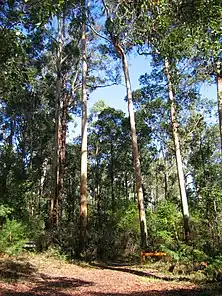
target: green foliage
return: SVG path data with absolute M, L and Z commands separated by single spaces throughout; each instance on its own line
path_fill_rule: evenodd
M 35 241 L 35 242 L 37 246 L 37 250 L 40 249 L 40 245 L 44 245 L 46 242 L 46 238 L 44 238 L 45 232 L 45 225 L 44 220 L 41 216 L 39 217 L 29 217 L 28 221 L 26 221 L 26 234 L 31 240 Z M 40 241 L 43 240 L 42 242 Z
M 62 251 L 55 247 L 51 247 L 49 248 L 48 249 L 48 250 L 44 252 L 45 256 L 49 258 L 53 258 L 58 259 L 61 261 L 67 261 L 67 255 L 61 252 Z
M 188 265 L 192 262 L 201 262 L 201 261 L 206 259 L 207 257 L 205 253 L 204 255 L 204 252 L 194 248 L 192 245 L 187 245 L 183 243 L 181 243 L 181 244 L 177 252 L 178 252 L 178 261 L 183 262 L 181 263 L 188 264 Z
M 208 278 L 209 278 L 213 280 L 220 281 L 222 280 L 222 256 L 220 255 L 221 256 L 216 256 L 213 260 L 211 259 L 210 263 L 207 267 L 206 270 L 206 274 L 207 272 Z
M 104 23 L 104 12 L 93 0 L 89 6 L 89 17 L 87 27 L 88 94 L 99 86 L 119 83 L 120 61 L 110 44 L 95 38 L 91 25 L 102 34 L 106 34 L 122 46 L 128 54 L 135 44 L 153 55 L 151 75 L 145 74 L 140 77 L 142 88 L 134 92 L 133 98 L 136 109 L 135 115 L 143 181 L 144 200 L 147 213 L 148 245 L 150 251 L 166 251 L 171 258 L 187 266 L 192 262 L 208 262 L 207 275 L 215 280 L 221 272 L 222 232 L 222 192 L 221 155 L 219 149 L 219 133 L 214 116 L 216 104 L 201 97 L 199 80 L 208 82 L 215 71 L 215 62 L 219 57 L 221 49 L 221 8 L 218 1 L 138 1 L 111 1 L 107 2 L 111 16 Z M 35 241 L 39 251 L 49 248 L 48 255 L 62 259 L 73 257 L 78 246 L 79 224 L 79 189 L 81 148 L 79 136 L 66 145 L 66 158 L 64 166 L 64 185 L 62 197 L 62 221 L 57 229 L 49 229 L 49 215 L 52 178 L 52 152 L 54 148 L 56 80 L 57 68 L 61 66 L 62 93 L 68 97 L 67 122 L 71 119 L 73 113 L 78 114 L 81 76 L 80 63 L 81 13 L 82 3 L 77 1 L 34 1 L 1 1 L 0 28 L 0 67 L 0 194 L 1 198 L 0 213 L 0 251 L 13 255 L 19 253 L 27 237 Z M 88 244 L 84 254 L 87 258 L 96 258 L 113 260 L 139 253 L 140 233 L 131 147 L 129 119 L 123 112 L 105 105 L 104 101 L 98 101 L 91 110 L 88 143 L 88 169 L 89 208 L 87 236 Z M 182 216 L 180 206 L 175 156 L 170 119 L 170 111 L 163 62 L 165 55 L 173 62 L 172 80 L 178 114 L 179 132 L 186 176 L 190 212 L 191 242 L 184 244 Z M 60 66 L 56 60 L 59 46 L 57 25 L 59 17 L 64 18 L 63 40 Z
M 9 207 L 4 205 L 0 205 L 0 217 L 5 218 L 7 218 L 9 214 L 13 211 L 13 209 Z
M 180 212 L 178 210 L 176 205 L 171 202 L 163 201 L 158 204 L 154 210 L 149 210 L 147 213 L 147 217 L 148 229 L 149 233 L 148 236 L 149 240 L 148 245 L 153 251 L 158 250 L 164 250 L 168 249 L 172 250 L 177 250 L 180 238 L 181 238 L 181 221 L 182 217 Z
M 127 232 L 132 235 L 136 237 L 138 237 L 140 232 L 139 231 L 139 224 L 138 211 L 137 207 L 134 203 L 130 203 L 129 206 L 124 209 L 125 210 L 119 210 L 122 212 L 117 212 L 117 217 L 119 214 L 119 219 L 117 225 L 117 229 L 122 232 Z
M 1 253 L 5 253 L 11 256 L 12 255 L 17 255 L 21 252 L 25 242 L 27 239 L 26 232 L 26 228 L 21 222 L 17 222 L 15 219 L 11 220 L 7 219 L 5 224 L 2 227 L 0 234 L 0 251 Z
M 200 261 L 205 261 L 209 258 L 208 257 L 204 251 L 199 249 L 193 249 L 192 251 L 193 261 L 202 262 Z
M 65 221 L 60 225 L 59 229 L 55 230 L 52 237 L 53 247 L 57 249 L 60 253 L 62 255 L 66 254 L 67 258 L 73 258 L 76 248 L 77 250 L 78 244 L 78 237 L 79 231 L 78 226 L 78 222 Z M 46 235 L 44 236 L 50 235 L 46 233 Z
M 117 229 L 116 238 L 116 244 L 120 251 L 120 255 L 126 258 L 129 256 L 134 254 L 138 252 L 140 247 L 140 229 L 138 213 L 138 209 L 136 204 L 131 202 L 127 205 L 121 210 L 117 212 L 117 217 L 119 216 L 119 218 L 117 218 L 117 224 L 116 229 Z

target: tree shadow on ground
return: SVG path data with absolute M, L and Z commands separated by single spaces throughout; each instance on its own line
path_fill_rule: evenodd
M 70 280 L 65 278 L 60 278 L 59 280 L 54 282 L 55 286 L 48 287 L 47 285 L 39 286 L 34 287 L 36 288 L 29 289 L 25 291 L 16 291 L 16 289 L 9 289 L 1 290 L 3 296 L 62 296 L 68 296 L 81 295 L 80 292 L 75 293 L 75 288 L 83 285 L 88 284 L 87 282 L 77 281 L 76 282 L 74 278 L 71 283 Z M 213 296 L 222 296 L 221 292 L 217 291 L 198 290 L 192 289 L 194 290 L 188 289 L 176 289 L 165 291 L 152 290 L 136 292 L 136 291 L 121 293 L 115 292 L 97 292 L 89 290 L 90 291 L 85 291 L 82 295 L 95 296 Z M 64 291 L 64 284 L 68 288 L 73 290 L 71 291 Z M 60 287 L 60 289 L 57 288 Z
M 92 295 L 99 296 L 107 295 L 112 296 L 126 296 L 124 295 L 133 296 L 156 296 L 154 295 L 161 296 L 175 296 L 173 295 L 196 296 L 222 296 L 222 281 L 217 283 L 209 283 L 199 284 L 199 289 L 189 290 L 191 289 L 183 290 L 164 291 L 160 291 L 162 292 L 156 291 L 138 292 L 134 292 L 131 294 L 111 294 L 113 293 L 107 294 L 100 293 Z M 189 277 L 173 276 L 167 276 L 163 274 L 156 274 L 150 271 L 144 271 L 133 269 L 128 268 L 119 266 L 117 264 L 113 265 L 97 264 L 91 264 L 91 265 L 99 268 L 130 273 L 138 276 L 151 278 L 164 281 L 168 281 L 176 282 L 174 281 L 183 282 L 181 281 L 191 282 L 191 279 Z
M 32 279 L 32 278 L 36 273 L 36 269 L 33 265 L 28 262 L 20 262 L 8 259 L 9 260 L 0 261 L 0 278 L 7 281 L 15 281 L 27 279 L 25 280 Z
M 95 284 L 93 282 L 85 281 L 73 278 L 65 277 L 55 277 L 47 275 L 42 273 L 38 273 L 34 265 L 33 265 L 28 262 L 16 261 L 8 259 L 9 260 L 0 261 L 0 279 L 9 283 L 1 285 L 0 281 L 0 295 L 9 296 L 42 296 L 40 295 L 49 296 L 53 295 L 60 296 L 67 296 L 72 294 L 66 293 L 66 290 L 70 290 L 75 291 L 76 288 L 83 286 L 92 286 Z
M 39 281 L 35 281 L 34 286 L 33 288 L 33 285 L 24 285 L 19 288 L 19 292 L 16 286 L 14 286 L 9 288 L 1 289 L 2 294 L 0 295 L 7 296 L 52 296 L 50 295 L 59 296 L 68 296 L 73 294 L 69 292 L 71 289 L 74 293 L 76 288 L 83 286 L 92 286 L 95 284 L 92 282 L 84 281 L 77 279 L 73 278 L 61 277 L 51 277 L 47 276 L 44 274 L 40 274 L 41 279 Z M 25 291 L 21 291 L 22 288 Z
M 161 290 L 161 283 L 158 284 L 158 291 L 150 287 L 150 289 L 145 286 L 143 291 L 130 291 L 121 293 L 119 292 L 112 292 L 112 288 L 106 292 L 98 291 L 98 287 L 94 287 L 96 283 L 75 278 L 69 277 L 50 276 L 43 273 L 38 273 L 34 266 L 27 262 L 15 262 L 8 260 L 0 263 L 0 276 L 4 275 L 4 279 L 9 279 L 14 280 L 14 284 L 6 284 L 0 285 L 1 290 L 0 293 L 1 296 L 72 296 L 77 295 L 100 296 L 178 296 L 222 296 L 222 289 L 209 290 L 208 288 L 204 289 L 183 289 L 182 284 L 180 288 L 171 288 L 169 283 L 169 290 L 165 290 L 159 291 L 159 287 Z M 145 272 L 126 268 L 107 266 L 96 266 L 100 268 L 124 272 L 129 272 L 141 276 L 151 276 Z M 84 287 L 84 293 L 80 294 L 81 288 Z M 159 279 L 164 280 L 162 277 L 155 276 Z M 118 287 L 121 291 L 125 287 Z M 20 282 L 20 280 L 24 280 L 24 282 Z M 104 288 L 100 287 L 101 291 Z M 152 278 L 153 274 L 151 274 Z
M 101 269 L 105 269 L 117 271 L 125 272 L 133 274 L 139 276 L 144 277 L 148 277 L 161 280 L 168 281 L 190 281 L 190 278 L 187 277 L 183 277 L 167 276 L 163 274 L 158 274 L 158 275 L 150 271 L 145 271 L 128 268 L 115 265 L 96 264 L 93 263 L 92 266 L 97 267 Z
M 89 294 L 92 296 L 221 296 L 222 294 L 222 292 L 218 291 L 218 295 L 216 291 L 198 290 L 192 289 L 194 290 L 186 289 L 174 289 L 176 290 L 163 291 L 151 290 L 147 291 L 139 292 L 134 291 L 129 293 L 107 293 L 97 292 Z

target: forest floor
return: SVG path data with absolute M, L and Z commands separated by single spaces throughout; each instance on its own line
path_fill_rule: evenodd
M 72 264 L 56 259 L 48 258 L 43 255 L 31 255 L 17 258 L 0 258 L 0 296 L 38 296 L 42 295 L 47 296 L 70 296 L 75 295 L 98 296 L 147 296 L 209 296 L 222 296 L 222 284 L 202 286 L 192 283 L 189 279 L 160 273 L 156 270 L 145 266 L 141 267 L 137 266 L 125 266 L 98 264 L 91 265 L 87 264 Z

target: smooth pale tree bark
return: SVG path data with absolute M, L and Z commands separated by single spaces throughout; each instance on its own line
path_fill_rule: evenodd
M 164 173 L 163 171 L 164 177 L 164 194 L 165 200 L 167 200 L 169 195 L 168 192 L 168 165 L 166 160 L 164 160 Z
M 68 99 L 68 94 L 64 92 L 61 103 L 60 121 L 61 125 L 60 129 L 59 150 L 59 166 L 58 187 L 58 203 L 57 218 L 58 224 L 61 223 L 62 215 L 62 206 L 64 191 L 64 177 L 65 171 L 66 151 L 66 140 L 67 120 Z
M 96 143 L 95 158 L 96 162 L 95 175 L 95 199 L 97 210 L 97 217 L 98 217 L 96 221 L 96 225 L 98 225 L 98 229 L 101 225 L 100 226 L 101 214 L 101 192 L 100 184 L 101 178 L 99 166 L 99 142 L 97 139 Z
M 87 91 L 86 87 L 87 69 L 87 64 L 86 41 L 86 3 L 87 2 L 83 1 L 83 13 L 82 36 L 82 129 L 81 136 L 82 134 L 81 151 L 81 169 L 80 192 L 80 248 L 80 252 L 84 250 L 86 242 L 86 236 L 88 213 L 88 201 L 87 168 Z
M 181 150 L 180 141 L 178 131 L 178 126 L 176 110 L 175 104 L 175 100 L 170 70 L 170 66 L 168 58 L 165 58 L 165 71 L 167 79 L 168 87 L 168 94 L 170 103 L 171 117 L 172 128 L 175 150 L 177 169 L 181 200 L 182 204 L 183 217 L 184 221 L 184 229 L 185 241 L 188 241 L 190 236 L 189 219 L 189 213 L 187 197 L 185 178 L 183 168 L 183 164 Z
M 217 88 L 218 106 L 219 124 L 220 137 L 221 143 L 221 153 L 222 151 L 222 78 L 221 69 L 222 67 L 221 62 L 218 61 L 217 64 L 217 75 L 216 73 L 217 81 Z
M 111 190 L 112 206 L 112 211 L 115 212 L 115 202 L 114 185 L 114 165 L 113 148 L 113 139 L 111 134 L 110 152 L 111 161 L 110 164 L 110 174 Z
M 128 65 L 126 55 L 122 47 L 118 44 L 114 43 L 117 53 L 121 55 L 122 60 L 122 64 L 125 80 L 127 96 L 128 104 L 128 109 L 130 120 L 131 133 L 132 141 L 132 145 L 133 159 L 135 175 L 136 183 L 136 189 L 138 205 L 139 213 L 140 226 L 141 240 L 141 247 L 146 250 L 147 246 L 147 232 L 146 217 L 144 205 L 144 201 L 142 185 L 142 179 L 140 159 L 138 147 L 136 131 L 135 118 L 133 107 L 132 93 Z
M 41 166 L 40 174 L 39 187 L 38 194 L 41 198 L 43 195 L 44 191 L 44 187 L 46 179 L 47 173 L 47 169 L 49 160 L 46 158 L 43 162 Z
M 62 62 L 63 35 L 62 22 L 60 14 L 57 18 L 58 26 L 58 43 L 56 63 L 57 74 L 56 83 L 55 107 L 55 126 L 54 147 L 52 165 L 52 187 L 51 194 L 50 217 L 50 222 L 51 228 L 59 224 L 58 217 L 58 189 L 59 167 L 59 149 L 60 127 L 60 101 L 62 86 L 61 68 Z
M 147 247 L 147 231 L 146 218 L 143 193 L 141 167 L 137 139 L 135 121 L 133 106 L 132 94 L 128 64 L 125 52 L 118 40 L 117 36 L 113 35 L 113 32 L 109 31 L 111 41 L 116 50 L 117 54 L 121 57 L 126 87 L 127 98 L 128 104 L 128 109 L 130 120 L 131 133 L 132 143 L 133 165 L 134 165 L 136 189 L 137 198 L 139 214 L 140 229 L 141 239 L 141 248 L 145 250 Z M 105 0 L 101 0 L 106 11 L 108 21 L 112 22 L 112 20 L 108 6 L 106 4 Z
M 165 200 L 167 200 L 169 196 L 169 167 L 167 157 L 167 153 L 163 147 L 161 147 L 162 153 L 163 163 L 163 167 L 164 183 L 164 196 Z

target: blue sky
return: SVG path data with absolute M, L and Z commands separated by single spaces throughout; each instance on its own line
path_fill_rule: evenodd
M 99 88 L 90 94 L 90 98 L 88 102 L 88 112 L 91 108 L 98 100 L 104 100 L 106 104 L 114 108 L 123 110 L 126 114 L 128 112 L 127 107 L 127 103 L 124 99 L 126 94 L 126 90 L 125 88 L 123 78 L 122 80 L 122 84 L 103 88 Z M 129 59 L 129 69 L 131 80 L 132 90 L 136 89 L 140 86 L 139 83 L 139 78 L 142 74 L 151 72 L 150 60 L 142 56 L 136 56 L 131 56 Z M 217 95 L 216 84 L 214 85 L 203 84 L 201 88 L 201 92 L 202 96 L 214 101 L 218 100 L 217 99 Z M 80 126 L 81 118 L 74 119 L 77 125 L 75 129 L 72 122 L 69 127 L 70 132 L 69 139 L 80 134 Z
M 123 79 L 122 78 L 122 83 L 123 84 L 104 88 L 101 88 L 92 93 L 90 97 L 89 104 L 89 109 L 91 108 L 94 103 L 98 100 L 103 100 L 107 103 L 106 104 L 117 109 L 120 109 L 127 113 L 127 102 L 123 101 L 126 95 L 126 91 Z M 142 56 L 131 56 L 129 59 L 129 69 L 131 80 L 132 89 L 137 89 L 139 86 L 139 79 L 141 75 L 147 72 L 147 73 L 151 71 L 150 65 L 150 61 Z
M 114 108 L 123 110 L 123 112 L 128 113 L 127 107 L 127 103 L 124 99 L 126 95 L 126 91 L 123 79 L 122 77 L 122 84 L 103 88 L 99 88 L 90 94 L 90 98 L 88 102 L 88 113 L 91 108 L 96 102 L 100 100 L 104 100 L 107 105 Z M 143 74 L 151 71 L 150 64 L 149 60 L 142 56 L 132 56 L 128 60 L 129 65 L 129 69 L 131 80 L 132 89 L 135 89 L 139 87 L 139 77 Z M 75 118 L 75 122 L 77 123 L 77 127 L 75 128 L 72 122 L 69 126 L 69 135 L 68 137 L 70 141 L 73 136 L 79 135 L 81 130 L 80 123 L 81 125 L 81 118 Z

